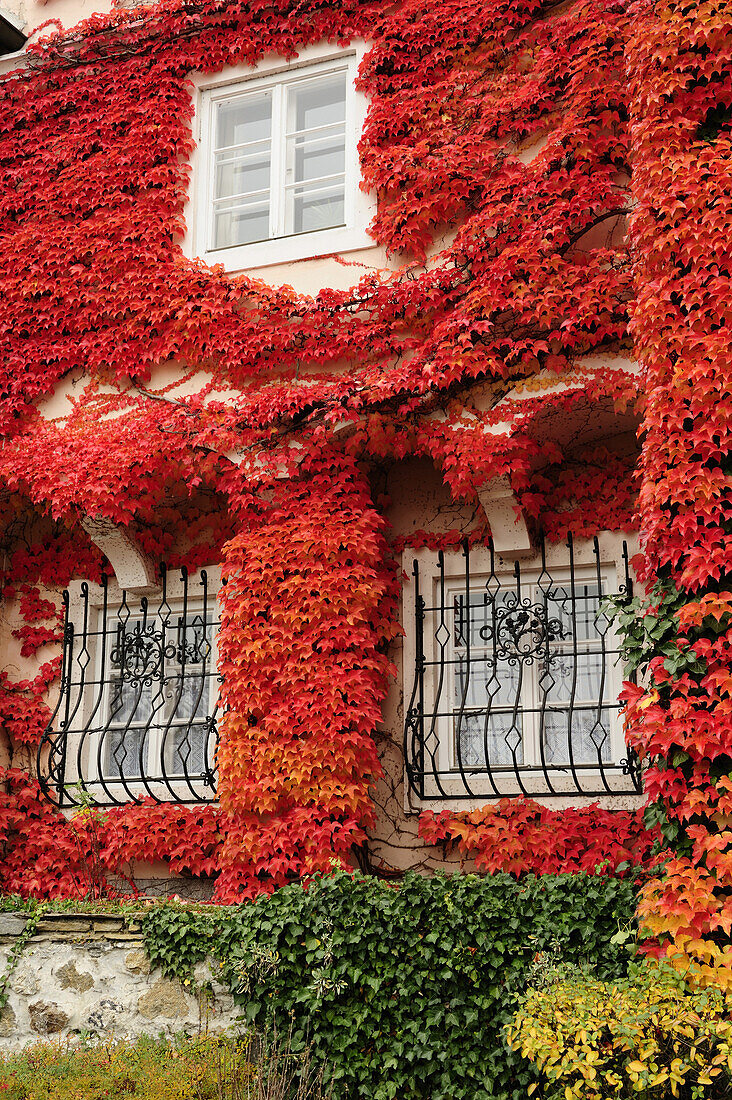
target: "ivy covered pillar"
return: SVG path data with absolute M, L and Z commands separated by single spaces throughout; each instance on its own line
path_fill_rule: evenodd
M 217 898 L 225 902 L 248 898 L 330 867 L 334 858 L 342 863 L 353 845 L 362 842 L 374 815 L 368 787 L 380 772 L 373 735 L 390 670 L 383 641 L 395 628 L 393 570 L 388 569 L 382 519 L 373 508 L 367 483 L 351 459 L 325 451 L 295 480 L 275 483 L 272 501 L 258 524 L 236 536 L 226 547 L 219 647 L 224 706 L 219 753 L 219 790 L 225 833 Z
M 628 645 L 638 664 L 646 669 L 645 687 L 634 689 L 628 705 L 629 737 L 648 763 L 649 816 L 660 821 L 670 852 L 662 874 L 647 887 L 639 908 L 646 936 L 656 938 L 681 970 L 691 969 L 701 982 L 732 985 L 732 530 L 732 132 L 732 14 L 728 4 L 638 1 L 632 13 L 628 60 L 632 92 L 631 117 L 634 211 L 630 225 L 636 284 L 632 329 L 647 388 L 640 509 L 645 581 L 650 591 L 644 615 L 628 633 Z

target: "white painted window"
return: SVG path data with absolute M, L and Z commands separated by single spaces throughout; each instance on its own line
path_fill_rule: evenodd
M 554 768 L 607 764 L 624 751 L 616 710 L 619 686 L 617 654 L 607 621 L 601 610 L 601 597 L 609 591 L 607 579 L 579 573 L 572 584 L 566 575 L 553 576 L 551 584 L 540 585 L 537 576 L 525 575 L 518 594 L 511 574 L 496 578 L 504 586 L 493 594 L 480 583 L 488 578 L 475 577 L 467 594 L 463 586 L 448 586 L 451 639 L 446 655 L 450 671 L 450 766 L 475 769 Z
M 188 607 L 184 615 L 182 606 L 176 600 L 161 613 L 133 616 L 120 622 L 117 608 L 107 619 L 107 636 L 112 644 L 103 711 L 107 719 L 100 764 L 105 780 L 156 778 L 184 784 L 187 778 L 200 782 L 213 758 L 213 733 L 207 720 L 215 711 L 217 687 L 212 671 L 216 668 L 214 627 L 210 613 L 204 621 L 201 609 Z
M 214 800 L 219 686 L 217 636 L 219 624 L 216 594 L 220 581 L 220 570 L 216 567 L 193 574 L 166 574 L 161 587 L 124 591 L 112 580 L 100 586 L 74 581 L 65 595 L 66 611 L 61 685 L 53 717 L 42 742 L 38 770 L 53 800 L 69 806 L 78 801 L 77 785 L 81 783 L 98 804 L 114 804 L 148 796 L 167 802 L 206 802 Z
M 331 48 L 305 51 L 294 63 L 274 63 L 198 80 L 198 147 L 194 168 L 194 202 L 195 240 L 192 253 L 211 263 L 222 263 L 231 270 L 347 251 L 374 243 L 365 231 L 374 210 L 359 188 L 360 172 L 357 146 L 364 116 L 364 98 L 356 92 L 355 82 L 360 49 L 335 50 Z
M 632 586 L 627 545 L 609 534 L 596 542 L 579 540 L 571 545 L 547 545 L 539 557 L 525 554 L 513 563 L 487 548 L 476 548 L 468 553 L 418 551 L 403 562 L 410 579 L 404 590 L 405 743 L 407 775 L 413 794 L 422 799 L 467 800 L 524 794 L 539 797 L 612 797 L 637 794 L 636 773 L 629 769 L 619 699 L 623 676 L 618 637 L 602 599 L 607 596 L 629 596 Z

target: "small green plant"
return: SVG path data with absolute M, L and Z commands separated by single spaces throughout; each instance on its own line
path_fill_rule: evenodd
M 605 596 L 602 602 L 602 611 L 609 621 L 615 623 L 619 637 L 620 652 L 624 662 L 626 676 L 645 671 L 654 658 L 663 657 L 664 668 L 673 676 L 683 672 L 704 672 L 705 664 L 690 648 L 680 648 L 677 641 L 679 628 L 678 613 L 689 598 L 666 581 L 657 581 L 647 597 Z
M 235 992 L 241 995 L 250 993 L 261 983 L 276 975 L 279 962 L 278 953 L 267 947 L 254 943 L 241 959 L 233 965 L 233 974 L 236 982 L 232 984 Z
M 0 976 L 0 1011 L 6 1006 L 10 991 L 9 986 L 10 980 L 20 960 L 42 917 L 48 907 L 45 903 L 36 904 L 29 912 L 23 929 L 13 944 L 8 954 L 4 971 Z

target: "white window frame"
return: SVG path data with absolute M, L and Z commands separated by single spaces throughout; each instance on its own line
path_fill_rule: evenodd
M 168 695 L 163 701 L 156 714 L 156 723 L 149 728 L 145 746 L 146 766 L 148 774 L 159 771 L 162 752 L 165 747 L 167 777 L 173 786 L 177 783 L 186 785 L 184 770 L 173 771 L 175 751 L 174 731 L 192 725 L 203 724 L 204 718 L 175 718 Z M 113 723 L 112 709 L 113 695 L 111 679 L 105 679 L 103 691 L 102 713 L 106 731 L 106 741 L 101 775 L 96 776 L 108 783 L 119 784 L 124 789 L 123 772 L 113 770 L 113 750 L 110 738 L 116 729 L 127 732 L 146 728 L 147 723 L 136 717 L 137 709 L 127 722 Z M 209 715 L 215 710 L 218 695 L 212 677 L 207 682 L 208 696 L 205 702 L 205 713 Z M 208 665 L 212 670 L 217 666 L 217 631 L 212 627 Z M 168 595 L 171 612 L 170 625 L 174 624 L 184 608 L 181 601 Z M 203 610 L 202 602 L 188 601 L 187 618 L 192 619 Z M 113 626 L 120 607 L 118 603 L 107 605 L 107 623 Z M 125 776 L 124 781 L 133 788 L 141 787 L 141 793 L 146 793 L 142 780 L 137 775 Z M 131 626 L 141 621 L 141 617 L 136 611 L 129 620 Z M 97 666 L 97 677 L 104 675 L 98 655 Z M 158 616 L 150 616 L 149 621 L 160 623 Z M 151 702 L 155 702 L 155 691 L 151 696 Z M 109 667 L 108 672 L 113 676 L 113 670 Z M 97 614 L 101 621 L 101 608 Z
M 541 769 L 540 723 L 539 716 L 541 692 L 538 682 L 543 674 L 539 660 L 522 666 L 521 705 L 516 709 L 522 720 L 522 762 L 519 767 L 530 775 L 531 769 Z M 451 644 L 448 650 L 450 707 L 457 710 L 458 691 L 456 681 L 457 666 L 453 662 L 458 648 L 454 643 L 455 598 L 465 594 L 464 577 L 447 581 L 445 586 L 446 602 L 451 611 Z M 445 717 L 440 724 L 440 767 L 447 771 L 459 771 L 456 720 Z M 626 747 L 617 712 L 611 710 L 609 724 L 610 752 L 606 767 L 611 768 L 626 754 Z M 521 574 L 522 597 L 534 604 L 540 597 L 537 584 L 541 571 L 541 564 L 528 566 Z M 617 665 L 608 668 L 605 689 L 606 707 L 610 708 L 617 699 L 622 685 L 622 675 Z M 597 573 L 592 568 L 579 566 L 575 570 L 575 585 L 589 584 L 596 587 Z M 601 598 L 614 590 L 610 567 L 604 563 L 601 568 Z M 570 578 L 569 568 L 552 570 L 552 586 L 569 586 Z M 513 573 L 509 570 L 501 569 L 496 571 L 508 592 L 512 591 Z M 471 576 L 471 593 L 480 591 L 481 582 L 489 576 L 482 571 Z M 617 636 L 611 625 L 605 636 L 607 648 L 617 648 Z M 492 766 L 494 773 L 513 773 L 513 763 Z M 563 713 L 565 707 L 546 705 L 546 713 L 555 712 Z M 548 765 L 549 769 L 570 766 L 568 760 Z M 601 647 L 593 645 L 591 652 L 601 653 Z M 437 597 L 434 577 L 432 599 Z M 475 709 L 466 704 L 466 712 Z M 578 764 L 585 769 L 586 761 Z
M 100 764 L 97 738 L 87 736 L 82 750 L 80 775 L 77 766 L 79 733 L 71 732 L 67 738 L 65 786 L 72 786 L 81 779 L 103 796 L 105 783 L 119 803 L 145 797 L 151 793 L 141 779 L 115 772 L 109 766 L 111 751 L 110 737 L 116 727 L 110 724 L 112 690 L 108 677 L 111 672 L 110 653 L 106 655 L 106 670 L 102 668 L 101 646 L 95 641 L 89 669 L 93 670 L 93 685 L 103 680 L 98 716 L 93 716 L 98 692 L 86 688 L 80 704 L 80 714 L 74 720 L 75 731 L 91 722 L 93 727 L 104 726 L 105 740 Z M 104 604 L 101 587 L 89 584 L 88 627 L 90 639 L 97 639 L 103 627 Z M 83 610 L 82 581 L 69 584 L 69 620 L 78 639 L 83 627 Z M 208 579 L 208 613 L 215 625 L 220 619 L 218 596 L 221 581 L 221 567 L 205 567 Z M 218 685 L 214 674 L 218 664 L 218 632 L 214 625 L 208 664 L 213 674 L 209 680 L 208 716 L 214 714 L 218 701 Z M 167 602 L 171 608 L 171 623 L 183 609 L 183 584 L 176 570 L 171 570 L 167 580 Z M 165 730 L 157 726 L 150 729 L 146 745 L 146 759 L 153 762 L 150 773 L 157 774 L 160 770 L 160 758 Z M 140 596 L 146 596 L 154 619 L 162 596 L 161 588 L 139 590 L 127 589 L 134 601 L 129 622 L 137 621 Z M 109 625 L 122 605 L 123 589 L 111 578 L 107 588 L 106 618 Z M 189 574 L 187 615 L 190 619 L 203 610 L 203 602 L 194 596 L 202 576 L 200 570 Z M 191 804 L 191 790 L 184 774 L 169 771 L 166 777 L 172 789 L 178 792 L 181 800 Z M 175 805 L 165 781 L 148 779 L 149 786 L 166 802 Z M 172 721 L 167 728 L 168 739 L 173 729 L 185 723 Z M 169 712 L 166 704 L 161 712 L 161 724 L 165 724 Z M 194 785 L 202 783 L 192 775 L 188 777 Z M 132 721 L 129 729 L 140 728 Z M 57 719 L 64 718 L 62 708 Z
M 568 764 L 566 784 L 561 781 L 560 763 L 547 765 L 556 796 L 547 795 L 540 759 L 538 715 L 530 710 L 538 705 L 538 675 L 534 667 L 523 686 L 523 730 L 524 764 L 519 766 L 528 795 L 551 806 L 599 803 L 612 809 L 641 805 L 644 796 L 627 793 L 628 779 L 622 772 L 621 760 L 628 756 L 621 715 L 616 709 L 610 712 L 610 756 L 603 769 L 613 789 L 613 777 L 617 777 L 619 795 L 584 795 L 575 790 Z M 467 810 L 497 798 L 489 778 L 476 768 L 463 764 L 474 798 L 466 797 L 456 755 L 455 716 L 444 715 L 436 720 L 436 758 L 442 789 L 427 775 L 424 798 L 420 801 L 405 779 L 405 810 L 416 805 Z M 418 561 L 421 594 L 429 608 L 439 605 L 437 553 L 434 549 L 406 550 L 402 554 L 404 577 L 402 600 L 405 635 L 402 650 L 402 677 L 405 711 L 409 704 L 416 664 L 413 561 Z M 617 592 L 625 577 L 622 550 L 624 536 L 605 532 L 599 537 L 602 595 Z M 522 593 L 533 595 L 542 567 L 538 555 L 508 552 L 495 555 L 495 573 L 511 591 L 515 559 L 520 561 Z M 454 607 L 453 596 L 465 592 L 465 562 L 460 550 L 444 552 L 445 607 Z M 574 545 L 575 583 L 596 582 L 597 576 L 591 541 L 576 539 Z M 553 582 L 560 585 L 570 578 L 565 544 L 546 545 L 546 564 Z M 475 546 L 470 553 L 471 592 L 490 576 L 490 551 Z M 621 662 L 607 669 L 604 697 L 608 705 L 617 700 L 624 677 Z M 499 778 L 503 797 L 523 794 L 513 774 L 513 764 L 492 767 L 493 774 Z M 455 666 L 447 663 L 440 710 L 452 710 L 455 693 Z M 424 693 L 429 713 L 429 701 L 435 699 L 439 668 L 429 663 L 424 673 Z M 436 662 L 440 647 L 431 630 L 425 629 L 423 645 L 426 662 Z M 611 623 L 605 636 L 607 649 L 618 650 L 618 636 Z M 599 770 L 585 764 L 577 767 L 589 786 Z M 450 640 L 446 657 L 449 662 L 454 651 Z M 453 623 L 447 624 L 452 638 Z M 636 547 L 628 546 L 631 556 Z
M 375 241 L 366 230 L 375 213 L 375 199 L 361 191 L 358 148 L 367 108 L 366 97 L 354 87 L 359 64 L 367 47 L 363 41 L 344 48 L 326 44 L 306 48 L 289 63 L 281 58 L 266 58 L 255 67 L 237 65 L 218 74 L 191 74 L 194 90 L 194 132 L 196 147 L 192 160 L 192 182 L 185 216 L 188 229 L 183 244 L 183 252 L 191 258 L 198 258 L 210 265 L 222 264 L 227 271 L 245 270 L 375 247 Z M 217 103 L 244 93 L 268 89 L 276 92 L 284 86 L 341 71 L 347 73 L 346 132 L 345 225 L 321 230 L 271 237 L 263 241 L 217 249 L 212 242 L 214 110 Z M 285 142 L 284 120 L 280 111 L 279 118 L 273 113 L 273 160 L 278 163 L 272 183 L 274 204 L 280 203 L 284 185 L 283 165 Z M 278 180 L 281 185 L 277 196 L 274 189 Z M 283 99 L 280 91 L 275 100 Z

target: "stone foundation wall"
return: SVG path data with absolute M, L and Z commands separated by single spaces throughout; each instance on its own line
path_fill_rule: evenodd
M 151 970 L 139 930 L 116 916 L 48 913 L 43 917 L 9 980 L 7 1003 L 0 1013 L 0 1050 L 17 1049 L 41 1038 L 61 1038 L 87 1035 L 120 1038 L 148 1034 L 234 1030 L 238 1013 L 229 991 L 218 982 L 208 964 L 198 965 L 191 986 L 164 979 L 159 970 Z M 23 915 L 0 914 L 0 979 L 6 968 L 8 957 L 26 922 Z M 206 983 L 206 993 L 195 991 Z

